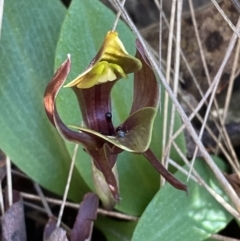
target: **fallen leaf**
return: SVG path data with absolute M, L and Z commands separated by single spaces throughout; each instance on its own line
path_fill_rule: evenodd
M 91 239 L 92 232 L 93 222 L 96 218 L 97 211 L 99 200 L 97 195 L 93 193 L 89 193 L 84 196 L 84 199 L 80 205 L 80 206 L 77 217 L 72 230 L 71 237 L 70 241 L 90 241 Z
M 23 201 L 18 191 L 13 191 L 13 198 L 14 204 L 8 208 L 8 210 L 2 215 L 1 220 L 2 235 L 1 240 L 4 241 L 23 241 L 27 240 L 25 223 L 24 214 Z

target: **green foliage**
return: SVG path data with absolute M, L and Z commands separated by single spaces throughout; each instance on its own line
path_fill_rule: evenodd
M 29 0 L 21 1 L 7 0 L 5 4 L 0 50 L 0 60 L 1 66 L 0 107 L 1 111 L 0 120 L 0 147 L 21 170 L 41 185 L 58 194 L 62 194 L 66 181 L 74 145 L 63 140 L 47 119 L 43 106 L 43 94 L 48 81 L 52 78 L 54 71 L 66 58 L 68 53 L 71 53 L 72 65 L 68 81 L 73 79 L 85 69 L 98 50 L 106 34 L 111 28 L 115 18 L 114 14 L 98 1 L 81 0 L 73 0 L 67 12 L 58 0 Z M 133 233 L 133 241 L 147 240 L 151 241 L 158 240 L 203 240 L 224 227 L 232 217 L 202 188 L 191 181 L 188 183 L 189 195 L 174 189 L 168 184 L 159 190 L 159 175 L 143 156 L 125 152 L 119 155 L 117 163 L 119 175 L 121 200 L 115 209 L 128 214 L 142 216 L 139 222 L 114 221 L 108 218 L 100 218 L 95 224 L 105 235 L 109 241 L 130 240 Z M 89 190 L 94 190 L 91 174 L 91 164 L 89 156 L 79 148 L 69 196 L 74 200 L 79 200 Z M 115 85 L 112 94 L 113 119 L 116 126 L 123 122 L 129 114 L 131 106 L 133 93 L 133 79 L 131 75 L 129 79 L 120 81 Z M 78 104 L 73 93 L 70 89 L 62 89 L 57 100 L 57 106 L 61 117 L 66 124 L 81 125 L 81 116 Z M 162 130 L 163 116 L 161 111 L 155 120 L 151 147 L 155 153 L 160 159 L 161 155 Z M 129 53 L 134 54 L 135 50 L 135 38 L 124 22 L 119 22 L 117 29 L 120 37 Z M 211 173 L 203 162 L 198 162 L 196 168 L 208 183 L 223 195 Z M 185 145 L 183 133 L 175 140 L 179 147 L 185 152 Z M 181 159 L 175 150 L 171 150 L 171 158 L 181 164 Z M 174 130 L 178 129 L 181 125 L 180 116 L 176 113 Z M 185 182 L 186 178 L 178 172 L 176 176 Z M 164 99 L 162 94 L 162 109 Z
M 64 142 L 56 131 L 51 125 L 46 116 L 43 105 L 43 95 L 46 85 L 53 75 L 54 54 L 61 26 L 66 10 L 58 0 L 49 1 L 47 0 L 25 1 L 11 1 L 5 1 L 0 51 L 0 59 L 1 65 L 0 74 L 1 78 L 0 97 L 0 107 L 1 111 L 0 120 L 0 147 L 11 159 L 15 164 L 34 180 L 49 189 L 59 194 L 63 193 L 68 173 L 71 158 L 67 150 Z M 73 178 L 70 196 L 78 201 L 82 192 L 82 196 L 87 189 L 78 172 L 75 171 Z M 81 181 L 82 185 L 78 186 Z
M 136 221 L 120 221 L 108 218 L 99 217 L 95 224 L 97 228 L 101 230 L 107 239 L 107 240 L 112 241 L 130 241 L 135 227 L 137 223 Z
M 163 187 L 154 197 L 144 212 L 134 232 L 133 241 L 149 240 L 153 241 L 157 240 L 166 241 L 170 240 L 179 241 L 205 240 L 206 238 L 224 228 L 228 222 L 232 219 L 231 215 L 210 195 L 206 189 L 200 186 L 192 180 L 188 182 L 188 195 L 185 194 L 174 189 L 168 184 Z M 203 159 L 196 159 L 195 168 L 204 180 L 220 195 L 226 199 L 227 198 L 223 191 L 219 188 L 218 183 L 213 174 L 202 160 Z M 176 176 L 182 181 L 186 180 L 186 176 L 177 171 Z M 223 161 L 217 158 L 214 158 L 219 165 L 223 166 Z

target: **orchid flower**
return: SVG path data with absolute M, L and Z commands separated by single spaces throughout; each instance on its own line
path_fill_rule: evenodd
M 104 41 L 99 51 L 93 59 L 85 71 L 64 87 L 71 87 L 77 97 L 81 112 L 84 126 L 67 126 L 61 119 L 57 111 L 55 100 L 59 91 L 64 84 L 70 70 L 71 63 L 69 55 L 66 61 L 59 67 L 54 76 L 47 86 L 44 95 L 44 103 L 46 112 L 49 119 L 63 137 L 68 140 L 82 145 L 84 149 L 91 157 L 93 161 L 95 169 L 102 173 L 107 184 L 107 198 L 105 193 L 105 199 L 115 200 L 114 201 L 104 200 L 104 198 L 98 189 L 98 194 L 107 208 L 112 208 L 114 204 L 119 198 L 119 193 L 116 175 L 114 175 L 113 168 L 116 162 L 118 154 L 125 150 L 137 154 L 143 154 L 162 176 L 177 189 L 187 190 L 186 186 L 179 181 L 171 174 L 170 174 L 158 160 L 149 147 L 151 141 L 153 125 L 158 108 L 160 96 L 159 87 L 152 69 L 144 53 L 144 51 L 139 41 L 136 42 L 137 50 L 136 57 L 129 55 L 123 45 L 116 32 L 111 31 L 107 33 Z M 134 73 L 134 93 L 131 111 L 127 119 L 120 126 L 114 126 L 112 121 L 111 100 L 110 95 L 112 88 L 116 82 L 123 78 L 127 78 L 128 73 Z

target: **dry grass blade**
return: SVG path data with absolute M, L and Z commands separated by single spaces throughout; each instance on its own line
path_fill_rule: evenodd
M 135 221 L 138 220 L 138 217 L 133 216 L 124 214 L 117 212 L 112 211 L 108 211 L 104 209 L 98 208 L 97 211 L 97 213 L 103 215 L 116 218 L 119 219 L 131 221 Z M 22 192 L 21 191 L 21 196 L 26 199 L 38 201 L 42 201 L 40 197 L 35 195 Z M 53 204 L 57 205 L 61 205 L 63 201 L 55 199 L 46 197 L 47 202 Z M 73 203 L 66 201 L 65 204 L 66 207 L 74 208 L 75 209 L 79 209 L 79 204 Z M 40 209 L 45 211 L 43 212 L 47 212 L 43 209 Z
M 72 176 L 75 163 L 78 147 L 78 145 L 75 145 L 74 152 L 73 154 L 71 163 L 69 172 L 67 181 L 65 189 L 63 198 L 59 213 L 57 222 L 56 227 L 60 227 L 60 225 L 64 209 L 68 193 L 69 189 Z
M 156 5 L 159 10 L 159 54 L 158 52 L 159 64 L 161 70 L 162 68 L 161 69 L 162 57 L 162 38 L 163 22 L 163 0 L 154 0 L 154 1 Z
M 113 25 L 112 31 L 115 31 L 119 20 L 121 15 L 121 11 L 118 11 L 117 16 L 116 14 L 116 18 Z M 127 0 L 122 0 L 122 6 L 124 6 L 124 5 L 126 1 Z
M 4 204 L 3 197 L 2 183 L 0 183 L 0 202 L 1 214 L 3 215 L 5 212 Z
M 169 85 L 170 82 L 170 78 L 172 58 L 173 35 L 173 34 L 175 18 L 176 6 L 177 1 L 175 0 L 172 1 L 171 11 L 170 26 L 169 30 L 168 45 L 167 56 L 166 75 L 166 80 Z M 165 92 L 164 99 L 164 105 L 163 112 L 164 110 L 163 117 L 164 115 L 163 122 L 163 126 L 162 145 L 162 156 L 161 160 L 162 160 L 164 166 L 167 168 L 167 161 L 166 163 L 167 158 L 164 157 L 168 155 L 168 152 L 166 148 L 166 142 L 168 138 L 167 136 L 168 124 L 168 114 L 169 98 L 168 93 Z M 161 175 L 161 186 L 163 186 L 165 182 L 165 180 Z
M 177 21 L 176 32 L 176 47 L 175 54 L 174 73 L 173 93 L 177 96 L 179 83 L 179 79 L 180 63 L 181 42 L 181 23 L 182 11 L 182 7 L 183 3 L 182 0 L 179 0 L 177 3 L 177 16 L 176 23 Z M 170 138 L 172 136 L 175 122 L 175 107 L 173 104 L 172 107 L 170 121 L 169 134 Z M 169 158 L 171 146 L 171 141 L 169 146 L 170 147 L 166 149 L 165 158 L 165 160 L 168 160 Z
M 12 206 L 13 202 L 12 189 L 12 182 L 11 167 L 11 161 L 9 157 L 7 155 L 6 160 L 6 164 L 7 180 L 7 185 L 8 197 L 8 201 L 9 207 Z
M 40 187 L 37 183 L 34 183 L 34 186 L 36 190 L 42 201 L 42 203 L 45 209 L 47 214 L 48 214 L 48 217 L 52 217 L 53 215 L 53 213 L 52 213 L 50 208 L 44 195 Z
M 0 0 L 0 37 L 1 39 L 2 26 L 3 12 L 4 4 L 4 0 Z

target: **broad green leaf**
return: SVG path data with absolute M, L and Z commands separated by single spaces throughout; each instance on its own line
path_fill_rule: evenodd
M 107 32 L 111 30 L 115 17 L 113 13 L 98 1 L 80 0 L 73 0 L 69 8 L 61 30 L 59 41 L 57 47 L 55 62 L 55 70 L 65 60 L 68 53 L 71 53 L 72 65 L 71 70 L 67 83 L 74 79 L 85 70 L 88 65 L 99 49 Z M 120 154 L 117 161 L 120 183 L 120 190 L 121 200 L 116 208 L 124 212 L 134 215 L 140 215 L 143 211 L 158 189 L 160 180 L 159 175 L 149 163 L 140 155 L 130 154 L 126 152 Z M 112 93 L 112 108 L 114 125 L 117 126 L 127 118 L 130 112 L 133 94 L 133 79 L 130 74 L 129 78 L 118 81 L 114 87 Z M 59 113 L 64 122 L 71 125 L 81 125 L 81 114 L 74 93 L 69 89 L 62 89 L 59 94 L 57 101 Z M 91 175 L 91 166 L 90 159 L 84 151 L 79 151 L 76 165 L 79 171 L 90 188 L 94 190 Z M 117 28 L 120 38 L 125 46 L 126 50 L 131 54 L 135 55 L 135 39 L 132 33 L 124 23 L 120 22 Z M 160 159 L 161 156 L 161 131 L 162 119 L 159 114 L 154 125 L 152 144 L 153 150 Z M 185 152 L 183 136 L 181 135 L 177 142 Z M 181 161 L 176 152 L 172 152 L 171 158 L 179 162 Z M 176 118 L 176 128 L 180 126 L 180 120 L 178 115 Z M 73 150 L 73 144 L 67 144 L 70 154 Z
M 96 227 L 101 230 L 107 239 L 109 241 L 130 241 L 135 227 L 137 223 L 136 221 L 125 221 L 115 220 L 110 218 L 104 217 L 98 217 L 98 218 L 95 223 Z
M 21 1 L 7 0 L 4 5 L 4 12 L 0 51 L 0 61 L 1 65 L 0 74 L 1 79 L 0 94 L 0 107 L 1 111 L 0 120 L 0 147 L 12 160 L 18 167 L 34 180 L 50 190 L 59 194 L 63 192 L 67 177 L 70 164 L 70 156 L 63 141 L 47 119 L 43 106 L 43 96 L 44 90 L 48 82 L 53 77 L 54 59 L 54 55 L 62 21 L 66 11 L 62 4 L 57 0 L 29 0 Z M 70 192 L 70 196 L 75 199 L 79 199 L 81 193 L 85 192 L 86 186 L 78 173 L 75 171 L 72 182 L 72 188 Z
M 157 193 L 144 212 L 138 223 L 133 236 L 133 241 L 147 240 L 152 241 L 158 240 L 165 241 L 173 240 L 178 241 L 199 241 L 204 240 L 212 234 L 217 232 L 225 227 L 232 217 L 205 189 L 191 180 L 188 183 L 188 195 L 185 193 L 172 188 L 168 183 Z M 196 159 L 195 168 L 204 180 L 219 194 L 226 199 L 226 196 L 218 184 L 213 174 L 202 159 Z M 186 181 L 186 176 L 177 171 L 176 177 L 183 181 Z M 215 157 L 214 160 L 224 166 L 223 161 Z

